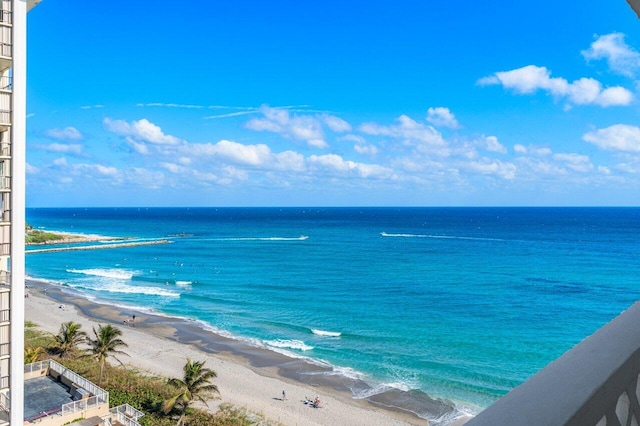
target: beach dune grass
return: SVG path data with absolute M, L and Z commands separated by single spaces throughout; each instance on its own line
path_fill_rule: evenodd
M 169 384 L 167 378 L 160 377 L 126 366 L 115 366 L 105 362 L 104 369 L 108 370 L 109 383 L 103 387 L 109 392 L 110 406 L 117 406 L 126 403 L 146 414 L 138 420 L 142 426 L 175 426 L 176 420 L 164 414 L 163 405 L 165 401 L 175 395 L 175 387 Z M 57 350 L 54 336 L 37 329 L 32 323 L 25 323 L 25 348 L 42 348 L 60 363 L 91 381 L 97 383 L 100 377 L 100 365 L 91 357 L 60 358 L 55 355 Z M 229 404 L 221 404 L 217 413 L 211 413 L 192 407 L 187 410 L 186 415 L 187 423 L 191 426 L 237 426 L 262 425 L 278 425 L 278 423 L 267 421 L 261 416 L 233 406 Z

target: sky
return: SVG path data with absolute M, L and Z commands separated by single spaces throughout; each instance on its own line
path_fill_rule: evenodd
M 28 14 L 27 149 L 27 207 L 277 206 L 640 206 L 640 20 L 624 0 L 541 1 L 463 0 L 326 1 L 246 0 L 221 1 L 44 0 Z

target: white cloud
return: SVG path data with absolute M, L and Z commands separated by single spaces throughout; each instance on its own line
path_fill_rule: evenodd
M 592 43 L 589 49 L 582 51 L 582 55 L 588 60 L 597 60 L 602 59 L 606 60 L 610 69 L 618 73 L 629 77 L 633 77 L 636 70 L 640 68 L 640 53 L 636 51 L 626 44 L 624 40 L 625 35 L 621 33 L 613 33 L 600 36 Z
M 480 141 L 481 146 L 488 151 L 500 153 L 505 154 L 507 153 L 507 148 L 501 144 L 496 136 L 485 136 L 483 135 Z
M 308 158 L 309 164 L 314 167 L 343 174 L 355 174 L 360 177 L 367 178 L 385 179 L 394 177 L 393 169 L 374 164 L 367 164 L 344 160 L 341 156 L 334 154 L 328 154 L 319 156 L 313 155 Z
M 449 154 L 447 144 L 440 133 L 432 127 L 415 121 L 406 115 L 401 115 L 396 121 L 398 123 L 390 126 L 385 126 L 374 123 L 365 123 L 360 126 L 360 131 L 367 134 L 387 136 L 393 138 L 403 141 L 405 144 L 418 147 L 421 152 L 445 156 Z
M 251 119 L 246 125 L 250 130 L 275 132 L 287 138 L 304 141 L 311 147 L 322 148 L 327 148 L 328 144 L 325 140 L 322 123 L 324 121 L 312 116 L 306 116 L 290 115 L 289 111 L 281 108 L 273 108 L 265 106 L 260 108 L 260 110 L 264 117 Z M 330 120 L 332 125 L 345 126 L 334 120 Z
M 102 108 L 105 106 L 104 105 L 98 104 L 95 105 L 88 105 L 82 106 L 79 108 L 84 109 Z
M 572 153 L 560 153 L 558 154 L 554 154 L 553 158 L 558 161 L 563 162 L 566 167 L 570 169 L 575 171 L 584 173 L 590 171 L 594 169 L 594 167 L 590 160 L 588 156 Z
M 29 163 L 26 163 L 25 168 L 27 174 L 36 174 L 39 172 L 39 168 L 34 166 Z
M 246 165 L 254 167 L 288 170 L 304 170 L 304 157 L 300 154 L 288 150 L 278 154 L 273 153 L 269 147 L 263 144 L 251 145 L 245 145 L 232 141 L 222 140 L 215 144 L 192 144 L 185 147 L 185 151 L 195 157 L 208 156 L 213 156 L 218 157 L 236 164 Z
M 352 130 L 351 125 L 341 118 L 325 114 L 322 115 L 322 119 L 329 129 L 334 132 L 341 133 L 347 132 Z
M 113 178 L 120 178 L 120 174 L 117 168 L 103 165 L 99 164 L 79 164 L 74 166 L 74 169 L 78 171 L 89 173 L 95 176 L 96 175 Z
M 64 167 L 68 165 L 67 161 L 65 157 L 61 157 L 61 158 L 56 159 L 53 161 L 53 165 L 57 167 Z
M 33 148 L 36 149 L 53 152 L 60 153 L 66 153 L 80 155 L 83 149 L 83 146 L 79 144 L 68 144 L 52 143 L 54 144 L 42 145 L 34 145 Z
M 173 163 L 164 162 L 160 164 L 161 167 L 167 170 L 172 173 L 176 174 L 181 172 L 184 171 L 184 167 L 181 166 L 174 163 Z
M 528 150 L 527 149 L 526 147 L 520 144 L 516 144 L 513 148 L 515 153 L 524 154 L 526 154 Z
M 510 181 L 516 177 L 517 167 L 511 163 L 504 163 L 498 160 L 493 160 L 484 158 L 478 161 L 474 161 L 463 163 L 462 167 L 473 172 L 486 175 L 494 175 Z
M 532 146 L 526 147 L 520 144 L 516 144 L 513 148 L 515 153 L 522 154 L 529 154 L 539 156 L 547 156 L 552 154 L 552 150 L 546 147 L 540 147 Z
M 102 121 L 106 129 L 120 136 L 127 136 L 141 142 L 146 142 L 159 145 L 177 145 L 184 142 L 180 139 L 170 135 L 165 135 L 162 131 L 160 127 L 150 122 L 146 119 L 143 119 L 129 123 L 123 120 L 113 120 L 106 118 Z
M 444 107 L 438 107 L 434 108 L 428 108 L 428 114 L 426 120 L 435 126 L 442 127 L 446 127 L 454 129 L 458 128 L 459 124 L 456 119 L 454 115 L 448 108 Z
M 78 130 L 70 126 L 63 129 L 54 128 L 46 131 L 46 135 L 55 139 L 64 140 L 78 140 L 82 139 L 82 134 Z
M 640 152 L 640 128 L 632 125 L 616 124 L 603 129 L 600 129 L 586 133 L 583 137 L 583 140 L 592 143 L 601 148 L 607 150 L 630 152 L 635 153 Z
M 173 108 L 196 109 L 200 109 L 204 108 L 204 106 L 198 105 L 182 104 L 170 103 L 139 103 L 135 106 L 142 107 L 164 107 Z
M 505 88 L 512 90 L 518 94 L 532 94 L 539 90 L 543 90 L 559 98 L 566 98 L 569 103 L 577 105 L 587 105 L 592 104 L 605 107 L 612 106 L 627 105 L 631 103 L 633 96 L 629 90 L 619 86 L 603 89 L 600 82 L 591 78 L 582 78 L 570 84 L 565 78 L 551 77 L 551 72 L 545 67 L 540 67 L 534 65 L 530 65 L 510 71 L 498 72 L 491 76 L 478 80 L 479 85 L 501 85 Z
M 369 155 L 375 155 L 379 153 L 379 149 L 374 145 L 363 145 L 357 144 L 355 145 L 354 146 L 354 151 L 358 153 L 358 154 Z

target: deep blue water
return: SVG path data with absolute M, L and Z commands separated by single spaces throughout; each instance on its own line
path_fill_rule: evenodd
M 91 251 L 32 254 L 27 256 L 27 274 L 77 290 L 92 298 L 203 321 L 214 329 L 289 353 L 325 361 L 344 374 L 359 375 L 372 384 L 419 390 L 476 409 L 490 404 L 634 303 L 640 296 L 640 208 L 145 208 L 93 209 L 27 209 L 27 223 L 48 230 L 144 239 L 171 239 L 171 244 Z

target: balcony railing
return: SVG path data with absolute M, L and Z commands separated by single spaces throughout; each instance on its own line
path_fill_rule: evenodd
M 0 190 L 10 190 L 11 188 L 11 178 L 7 176 L 0 176 Z
M 0 124 L 10 124 L 11 122 L 11 111 L 9 110 L 0 110 Z
M 0 42 L 0 56 L 7 57 L 12 57 L 12 45 L 8 43 Z
M 640 325 L 640 301 L 569 351 L 465 424 L 465 426 L 517 425 L 522 426 L 554 425 L 575 426 L 604 426 L 637 425 L 640 418 Z
M 112 416 L 115 416 L 115 420 L 122 425 L 127 426 L 139 426 L 139 423 L 136 421 L 145 414 L 127 404 L 124 404 L 113 408 L 109 410 Z
M 0 211 L 0 222 L 10 222 L 11 220 L 11 210 L 3 210 L 5 211 Z M 0 283 L 1 285 L 1 281 Z
M 2 343 L 4 344 L 0 344 L 0 356 L 5 356 L 10 355 L 10 344 L 8 343 Z
M 4 157 L 8 157 L 11 156 L 11 144 L 7 142 L 0 142 L 0 156 Z
M 3 393 L 0 393 L 0 410 L 7 412 L 9 411 L 10 405 L 10 400 L 8 396 Z
M 11 24 L 12 22 L 12 12 L 8 10 L 3 10 L 5 9 L 1 10 L 0 11 L 0 23 L 7 24 Z
M 9 272 L 0 270 L 0 286 L 10 286 L 11 284 L 11 275 Z
M 0 389 L 2 389 L 9 388 L 10 384 L 10 377 L 8 376 L 4 376 L 0 377 Z
M 8 76 L 6 75 L 4 76 L 0 76 L 0 90 L 11 91 L 12 89 L 12 76 Z
M 0 323 L 7 322 L 11 321 L 10 320 L 10 316 L 11 310 L 9 309 L 2 309 L 4 310 L 0 310 Z
M 11 244 L 9 243 L 0 243 L 0 255 L 5 256 L 7 256 L 11 255 Z

